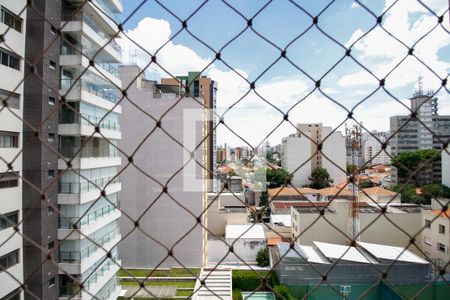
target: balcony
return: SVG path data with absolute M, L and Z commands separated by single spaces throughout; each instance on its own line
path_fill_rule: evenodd
M 60 251 L 59 266 L 61 275 L 65 272 L 72 274 L 80 274 L 84 273 L 96 263 L 101 259 L 105 257 L 106 253 L 105 251 L 109 251 L 113 249 L 120 241 L 121 237 L 119 228 L 117 228 L 112 231 L 100 239 L 96 240 L 96 242 L 99 246 L 93 244 L 86 248 L 80 251 Z
M 89 213 L 80 218 L 81 217 L 59 216 L 59 228 L 64 229 L 72 229 L 74 224 L 77 224 L 79 228 L 83 228 L 88 225 L 104 217 L 113 212 L 117 211 L 117 207 L 119 207 L 119 201 L 116 201 L 115 203 L 107 205 Z
M 99 192 L 107 186 L 112 185 L 119 182 L 119 176 L 112 176 L 108 177 L 96 179 L 91 179 L 85 182 L 59 182 L 59 188 L 58 192 L 65 194 L 79 194 L 86 193 L 91 191 L 95 191 Z
M 84 239 L 85 237 L 90 235 L 104 227 L 106 225 L 118 219 L 121 215 L 121 211 L 116 209 L 111 212 L 110 213 L 99 218 L 96 221 L 77 230 L 71 229 L 64 229 L 62 228 L 58 229 L 58 239 L 62 240 L 69 239 L 67 240 L 80 239 Z
M 112 139 L 121 139 L 120 127 L 118 123 L 111 120 L 105 118 L 101 118 L 81 113 L 78 114 L 71 111 L 68 111 L 60 113 L 60 124 L 58 128 L 58 135 L 80 136 L 84 136 L 89 137 L 93 135 L 94 137 Z M 101 128 L 100 133 L 95 133 L 95 127 L 98 126 Z

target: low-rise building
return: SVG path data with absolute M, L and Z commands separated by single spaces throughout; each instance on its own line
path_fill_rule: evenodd
M 430 258 L 439 268 L 446 267 L 448 273 L 450 270 L 448 263 L 450 260 L 450 254 L 449 250 L 450 244 L 450 208 L 446 212 L 442 212 L 442 208 L 438 210 L 428 210 L 423 213 L 423 221 L 421 225 L 424 227 L 421 233 L 422 237 L 422 248 L 426 256 Z
M 269 188 L 268 193 L 271 200 L 288 201 L 286 200 L 303 201 L 320 201 L 320 195 L 318 190 L 310 188 L 304 188 L 282 187 L 270 189 Z
M 344 284 L 373 284 L 379 281 L 383 272 L 389 272 L 388 282 L 398 284 L 407 284 L 429 282 L 431 278 L 430 263 L 411 252 L 401 247 L 394 247 L 389 245 L 359 242 L 354 247 L 345 245 L 320 242 L 314 241 L 312 245 L 296 245 L 291 249 L 289 243 L 279 243 L 275 251 L 271 251 L 273 260 L 276 265 L 276 273 L 281 283 L 290 286 L 298 286 L 317 285 L 323 281 L 322 273 L 327 275 L 327 284 L 335 285 Z
M 393 245 L 392 246 L 404 247 L 408 246 L 412 235 L 416 238 L 416 245 L 421 246 L 421 237 L 416 235 L 422 229 L 422 214 L 423 208 L 415 204 L 397 203 L 386 204 L 358 202 L 360 231 L 360 240 L 366 242 Z M 335 200 L 331 202 L 319 202 L 314 204 L 319 204 L 326 203 L 326 205 L 318 206 L 291 206 L 292 226 L 292 237 L 298 243 L 302 245 L 311 246 L 319 234 L 322 242 L 341 244 L 345 244 L 349 242 L 349 211 L 351 202 L 348 200 Z M 420 253 L 415 246 L 409 246 L 410 250 L 420 255 Z M 383 206 L 386 206 L 384 216 L 380 216 Z M 324 210 L 323 216 L 320 216 L 320 210 Z
M 388 203 L 386 202 L 395 203 L 401 203 L 401 194 L 386 189 L 379 186 L 375 186 L 377 187 L 373 187 L 364 189 L 358 193 L 358 201 L 370 203 L 375 203 L 373 202 L 382 203 Z
M 442 155 L 442 162 L 441 160 L 442 168 L 442 184 L 443 184 L 450 187 L 450 148 L 447 149 L 448 153 L 444 150 L 441 155 Z

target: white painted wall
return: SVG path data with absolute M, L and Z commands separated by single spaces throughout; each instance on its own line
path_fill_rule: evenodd
M 450 187 L 450 154 L 447 154 L 444 150 L 442 153 L 442 184 L 443 184 Z M 447 150 L 450 152 L 450 149 Z
M 294 174 L 292 184 L 297 187 L 301 187 L 305 184 L 309 184 L 309 179 L 308 179 L 311 174 L 311 164 L 312 163 L 308 162 L 302 166 L 301 165 L 307 161 L 311 156 L 311 144 L 309 140 L 305 137 L 288 137 L 283 141 L 282 148 L 282 167 L 286 170 L 291 173 L 295 171 L 299 166 L 300 168 Z
M 334 184 L 340 183 L 346 180 L 346 154 L 345 137 L 338 131 L 336 131 L 323 141 L 322 156 L 322 168 L 327 169 L 331 179 L 333 179 Z M 323 127 L 322 132 L 322 137 L 323 139 L 330 134 L 332 127 Z

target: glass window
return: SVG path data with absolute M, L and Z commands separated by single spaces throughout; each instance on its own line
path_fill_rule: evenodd
M 0 98 L 1 102 L 0 105 L 4 106 L 3 105 L 3 101 L 6 101 L 7 106 L 11 108 L 19 109 L 20 107 L 20 95 L 15 93 L 10 92 L 6 90 L 0 89 Z
M 1 62 L 4 66 L 10 67 L 16 69 L 16 70 L 20 70 L 20 57 L 4 49 L 0 48 Z
M 18 133 L 14 132 L 0 131 L 0 148 L 17 148 L 18 146 Z
M 19 263 L 19 250 L 15 250 L 15 251 L 9 253 L 1 257 L 0 258 L 0 266 L 1 266 L 5 269 L 7 269 Z M 0 268 L 0 272 L 2 272 L 4 270 Z
M 439 233 L 441 234 L 445 234 L 445 226 L 440 224 L 439 225 Z
M 50 69 L 55 70 L 56 70 L 56 63 L 54 61 L 50 61 L 49 64 Z
M 19 32 L 23 31 L 22 30 L 22 25 L 23 21 L 22 18 L 19 17 L 10 11 L 3 7 L 1 7 L 1 22 Z
M 57 100 L 53 97 L 49 97 L 48 100 L 48 104 L 54 106 L 55 104 L 55 100 Z
M 8 172 L 4 173 L 0 173 L 0 189 L 5 188 L 17 187 L 18 185 L 18 174 L 14 172 Z
M 427 228 L 431 228 L 431 220 L 427 220 L 426 218 L 425 223 L 425 227 Z
M 55 172 L 54 170 L 48 170 L 48 178 L 54 178 Z
M 0 215 L 0 230 L 3 230 L 14 226 L 17 225 L 18 221 L 18 213 L 16 210 L 15 212 L 5 213 L 7 214 Z
M 437 243 L 437 249 L 442 252 L 447 253 L 447 248 L 445 244 L 441 243 Z

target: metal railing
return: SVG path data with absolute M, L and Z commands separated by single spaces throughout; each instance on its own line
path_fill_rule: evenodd
M 76 89 L 81 87 L 81 89 L 89 93 L 100 97 L 110 102 L 115 103 L 117 102 L 119 98 L 116 92 L 113 92 L 114 89 L 111 85 L 111 89 L 103 88 L 100 86 L 90 82 L 83 80 L 78 80 L 76 83 L 74 79 L 60 79 L 60 89 L 63 90 Z
M 79 182 L 58 182 L 59 187 L 58 190 L 59 193 L 68 194 L 79 194 L 88 192 L 96 190 L 99 191 L 104 188 L 108 185 L 109 186 L 120 182 L 119 176 L 112 176 L 96 179 L 90 179 L 89 181 Z

